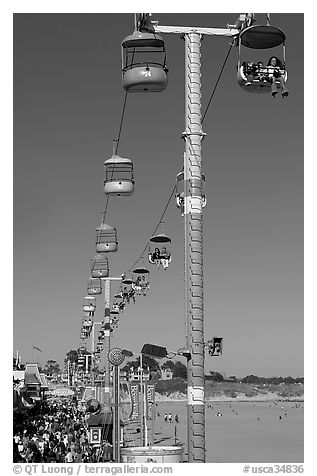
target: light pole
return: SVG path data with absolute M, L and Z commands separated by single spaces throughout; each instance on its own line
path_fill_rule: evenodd
M 93 391 L 94 399 L 96 396 L 95 382 L 94 367 L 94 362 L 95 342 L 95 325 L 100 325 L 103 323 L 101 322 L 93 322 L 92 326 L 91 341 L 91 383 Z
M 202 165 L 201 142 L 205 134 L 202 130 L 201 117 L 201 39 L 203 35 L 222 36 L 230 37 L 235 36 L 240 32 L 234 26 L 226 28 L 215 28 L 168 26 L 159 26 L 157 21 L 150 21 L 148 14 L 142 14 L 139 29 L 159 33 L 183 34 L 185 43 L 185 130 L 182 135 L 185 140 L 184 169 L 184 212 L 185 246 L 184 274 L 185 282 L 185 305 L 187 357 L 187 414 L 188 436 L 188 459 L 189 463 L 205 462 L 205 418 L 204 395 L 205 382 L 204 371 L 204 330 L 203 301 L 203 246 L 202 193 Z
M 111 288 L 111 281 L 120 281 L 123 279 L 120 277 L 107 277 L 105 278 L 100 278 L 105 281 L 104 294 L 104 344 L 105 366 L 104 401 L 106 406 L 110 404 L 110 364 L 109 360 L 110 344 L 110 335 L 111 331 L 110 320 L 110 310 Z
M 114 410 L 113 415 L 113 455 L 115 463 L 120 463 L 120 371 L 119 366 L 125 361 L 125 356 L 120 348 L 114 348 L 110 350 L 108 357 L 109 364 L 111 363 L 113 366 L 113 406 Z

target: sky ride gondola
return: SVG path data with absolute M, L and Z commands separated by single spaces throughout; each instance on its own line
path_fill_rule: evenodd
M 133 193 L 134 189 L 133 164 L 131 160 L 127 158 L 123 158 L 115 154 L 115 149 L 112 157 L 104 162 L 105 175 L 104 182 L 104 191 L 106 195 L 115 195 L 120 196 L 122 195 L 129 196 Z
M 133 271 L 133 288 L 136 294 L 139 295 L 143 295 L 145 296 L 150 286 L 149 281 L 149 276 L 150 272 L 149 269 L 142 265 L 144 262 L 144 258 L 142 255 L 142 262 L 140 266 L 135 268 Z
M 82 327 L 85 332 L 90 332 L 92 328 L 93 324 L 92 320 L 90 319 L 84 319 L 83 324 L 82 322 Z
M 124 89 L 128 92 L 160 92 L 166 89 L 168 81 L 167 74 L 168 70 L 166 66 L 166 53 L 163 39 L 155 33 L 149 32 L 142 32 L 135 30 L 133 34 L 126 37 L 122 42 L 122 77 Z M 156 62 L 152 60 L 156 58 Z
M 278 90 L 282 89 L 287 80 L 287 72 L 285 67 L 286 53 L 285 41 L 286 39 L 284 32 L 279 28 L 272 26 L 269 23 L 265 25 L 252 25 L 245 28 L 240 32 L 238 39 L 239 54 L 237 79 L 239 84 L 245 91 L 257 93 L 267 93 L 272 91 L 272 82 L 274 81 Z M 259 50 L 275 48 L 282 45 L 282 54 L 283 60 L 275 68 L 269 65 L 265 65 L 263 61 L 247 61 L 242 61 L 241 55 L 242 51 L 242 46 L 246 48 Z
M 166 270 L 171 261 L 171 238 L 165 234 L 164 229 L 163 232 L 159 234 L 152 236 L 149 241 L 149 248 L 148 259 L 151 264 L 157 264 L 158 269 L 162 263 L 162 267 Z
M 88 280 L 87 289 L 88 296 L 89 295 L 94 295 L 101 294 L 102 292 L 102 286 L 101 279 L 99 278 L 92 278 Z
M 108 258 L 107 258 L 105 253 L 97 253 L 94 258 L 91 262 L 91 276 L 94 278 L 104 278 L 109 276 L 109 269 Z
M 183 216 L 184 212 L 184 198 L 185 194 L 184 187 L 184 171 L 178 173 L 176 177 L 176 195 L 175 193 L 176 201 L 176 206 L 181 209 Z M 200 189 L 200 191 L 202 202 L 202 207 L 205 207 L 207 203 L 206 197 L 205 186 L 205 176 L 202 172 L 201 177 L 201 187 L 199 183 L 199 179 L 194 178 L 190 179 L 191 187 L 196 187 Z
M 110 314 L 111 316 L 115 316 L 119 315 L 119 310 L 117 309 L 113 309 L 110 311 Z
M 114 302 L 112 305 L 112 307 L 110 312 L 114 313 L 118 313 L 119 315 L 119 304 L 118 302 Z
M 96 308 L 96 298 L 93 296 L 85 296 L 83 300 L 83 310 L 85 314 L 86 312 L 88 316 L 93 316 Z
M 99 253 L 115 252 L 118 248 L 117 233 L 115 228 L 109 225 L 103 223 L 96 229 L 97 233 L 96 238 L 96 252 Z

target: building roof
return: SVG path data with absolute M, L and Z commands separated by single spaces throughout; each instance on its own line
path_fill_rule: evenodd
M 39 371 L 38 364 L 36 363 L 27 363 L 25 369 L 25 383 L 28 384 L 37 384 L 42 385 L 41 379 Z
M 41 382 L 39 378 L 34 374 L 26 374 L 25 377 L 25 384 L 34 384 L 41 385 Z

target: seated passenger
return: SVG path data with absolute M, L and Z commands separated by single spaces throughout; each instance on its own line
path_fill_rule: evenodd
M 269 71 L 269 79 L 271 83 L 271 93 L 274 98 L 278 92 L 277 84 L 276 80 L 279 79 L 279 82 L 282 88 L 282 98 L 288 97 L 289 93 L 285 85 L 285 82 L 282 74 L 284 74 L 284 66 L 280 60 L 277 57 L 273 56 L 269 59 L 267 67 Z M 283 70 L 283 73 L 280 71 Z
M 252 66 L 245 66 L 245 70 L 244 71 L 247 76 L 247 81 L 244 86 L 248 86 L 252 84 L 253 80 L 257 79 L 261 81 L 262 82 L 267 79 L 267 76 L 264 74 L 263 69 L 263 63 L 264 62 L 260 61 L 256 64 L 255 63 L 251 63 Z
M 159 248 L 155 248 L 153 253 L 150 253 L 149 256 L 149 261 L 154 264 L 156 263 L 158 268 L 160 267 L 160 252 Z
M 142 276 L 141 285 L 142 295 L 145 296 L 150 286 L 148 281 L 146 281 L 145 276 Z
M 130 302 L 130 298 L 128 289 L 125 285 L 122 292 L 123 302 L 126 301 L 128 303 Z
M 135 283 L 132 284 L 133 289 L 134 289 L 137 294 L 137 295 L 141 295 L 142 290 L 141 283 L 141 276 L 138 276 L 135 282 Z
M 167 251 L 166 247 L 163 247 L 160 256 L 160 262 L 161 262 L 163 267 L 165 270 L 167 269 L 169 264 L 171 260 L 171 254 Z
M 131 288 L 128 292 L 128 296 L 129 300 L 132 299 L 135 304 L 135 292 L 133 288 Z

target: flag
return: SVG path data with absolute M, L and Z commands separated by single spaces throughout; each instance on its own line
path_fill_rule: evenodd
M 33 345 L 33 349 L 35 349 L 39 351 L 40 352 L 42 352 L 42 350 L 37 347 Z

